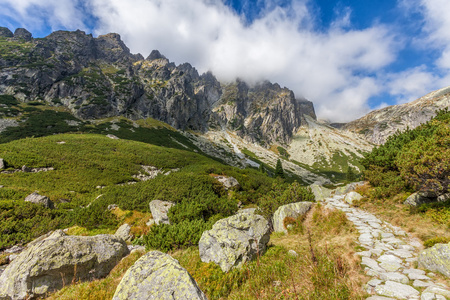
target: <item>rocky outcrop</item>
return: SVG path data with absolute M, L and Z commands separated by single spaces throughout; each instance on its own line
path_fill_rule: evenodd
M 131 267 L 127 271 L 119 284 L 113 297 L 113 300 L 140 299 L 144 300 L 157 299 L 191 300 L 198 299 L 206 300 L 207 298 L 197 285 L 195 281 L 185 269 L 181 267 L 177 260 L 168 255 L 158 251 L 152 251 L 142 257 Z
M 404 131 L 408 127 L 412 129 L 426 122 L 436 115 L 436 111 L 450 106 L 450 86 L 428 94 L 412 102 L 400 105 L 391 106 L 376 110 L 357 120 L 351 122 L 345 125 L 344 129 L 349 130 L 364 135 L 370 141 L 376 144 L 383 144 L 389 136 L 393 135 L 397 131 Z
M 140 54 L 132 55 L 118 34 L 112 33 L 95 37 L 82 31 L 57 31 L 44 38 L 34 40 L 30 33 L 24 29 L 17 29 L 14 35 L 6 28 L 2 28 L 0 34 L 4 39 L 15 43 L 14 55 L 0 57 L 0 93 L 13 95 L 22 102 L 35 101 L 43 101 L 49 105 L 63 105 L 70 109 L 75 116 L 81 119 L 91 119 L 120 116 L 136 119 L 151 117 L 164 122 L 177 129 L 201 131 L 229 129 L 250 141 L 264 145 L 289 143 L 294 131 L 304 122 L 303 116 L 308 115 L 315 119 L 313 104 L 305 99 L 297 99 L 291 90 L 266 82 L 251 86 L 239 80 L 230 84 L 221 84 L 211 72 L 200 74 L 188 62 L 177 66 L 155 50 L 145 59 Z
M 150 210 L 152 214 L 152 216 L 156 224 L 170 224 L 170 222 L 167 214 L 170 208 L 176 204 L 173 203 L 168 201 L 154 200 L 149 203 Z
M 419 266 L 432 271 L 439 272 L 445 276 L 450 277 L 450 243 L 446 244 L 437 244 L 430 248 L 423 251 L 419 256 L 418 260 Z
M 420 192 L 416 192 L 412 194 L 404 201 L 405 206 L 406 205 L 412 206 L 416 207 L 422 205 L 420 204 L 428 203 L 432 202 L 436 200 L 436 197 L 431 197 L 433 198 L 428 197 L 422 193 Z
M 73 282 L 99 278 L 106 276 L 110 271 L 128 251 L 126 244 L 122 239 L 109 235 L 100 235 L 87 237 L 81 236 L 68 236 L 59 229 L 46 238 L 33 243 L 15 259 L 5 270 L 0 277 L 0 299 L 27 299 L 45 295 Z
M 313 202 L 296 202 L 298 203 L 293 203 L 281 206 L 276 210 L 273 216 L 273 228 L 275 232 L 283 232 L 288 233 L 288 232 L 284 225 L 284 221 L 286 217 L 294 218 L 295 219 L 300 216 L 304 215 L 310 210 L 313 205 Z
M 331 194 L 332 190 L 329 189 L 322 186 L 322 185 L 317 184 L 313 184 L 309 186 L 311 190 L 315 197 L 315 201 L 321 201 L 331 196 Z
M 270 238 L 270 229 L 268 221 L 258 214 L 242 213 L 238 214 L 218 221 L 214 224 L 212 229 L 203 233 L 199 242 L 199 247 L 200 257 L 203 262 L 213 262 L 220 266 L 223 272 L 227 272 L 234 268 L 240 268 L 245 262 L 250 261 L 258 255 L 262 255 L 265 251 Z
M 296 99 L 293 92 L 286 88 L 282 88 L 277 84 L 273 84 L 269 82 L 264 82 L 251 87 L 244 82 L 238 80 L 234 83 L 224 86 L 222 96 L 216 104 L 214 108 L 215 116 L 214 114 L 213 125 L 224 127 L 230 130 L 236 131 L 239 136 L 244 137 L 247 141 L 252 142 L 272 144 L 288 144 L 293 134 L 305 121 L 303 115 L 308 115 L 315 119 L 316 117 L 312 103 L 304 99 Z
M 27 196 L 24 201 L 27 202 L 29 202 L 37 204 L 42 205 L 47 208 L 53 209 L 54 208 L 54 204 L 53 203 L 48 197 L 40 195 L 36 192 L 33 192 L 33 193 Z
M 351 205 L 354 204 L 355 201 L 358 201 L 362 199 L 363 197 L 358 193 L 354 191 L 352 191 L 345 195 L 344 200 L 347 203 Z

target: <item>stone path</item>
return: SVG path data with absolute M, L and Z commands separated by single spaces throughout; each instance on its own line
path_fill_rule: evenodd
M 366 300 L 408 299 L 421 300 L 429 300 L 436 299 L 441 300 L 450 299 L 450 290 L 448 287 L 433 281 L 435 274 L 426 272 L 422 270 L 414 268 L 414 264 L 417 260 L 418 254 L 422 247 L 420 242 L 410 237 L 401 229 L 379 219 L 371 214 L 356 208 L 352 207 L 343 201 L 344 195 L 325 199 L 326 207 L 336 208 L 345 212 L 348 219 L 353 222 L 360 234 L 359 239 L 359 244 L 367 250 L 355 253 L 362 257 L 362 265 L 365 266 L 365 273 L 372 278 L 364 288 L 372 295 Z

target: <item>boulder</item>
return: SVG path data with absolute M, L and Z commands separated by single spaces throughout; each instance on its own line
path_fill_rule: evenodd
M 3 158 L 0 158 L 0 170 L 5 168 L 5 163 Z
M 154 220 L 157 225 L 162 224 L 170 224 L 169 218 L 168 218 L 167 214 L 170 208 L 175 205 L 173 202 L 157 200 L 154 200 L 149 203 L 150 210 L 152 214 L 152 216 Z
M 448 277 L 450 277 L 450 243 L 446 244 L 437 244 L 432 247 L 425 250 L 421 252 L 418 258 L 418 263 L 420 267 L 433 271 L 439 272 Z
M 309 186 L 311 189 L 311 190 L 315 197 L 315 201 L 322 201 L 327 198 L 331 196 L 331 194 L 332 190 L 329 189 L 324 187 L 321 185 L 315 183 Z
M 265 251 L 270 238 L 270 228 L 269 223 L 265 218 L 260 215 L 247 213 L 240 213 L 218 221 L 213 226 L 211 230 L 203 232 L 199 244 L 200 259 L 204 262 L 213 262 L 219 265 L 223 272 L 227 272 L 234 268 L 239 268 L 246 262 L 251 260 L 258 255 L 262 255 Z
M 125 223 L 119 227 L 115 233 L 115 236 L 120 238 L 124 240 L 125 241 L 130 241 L 133 237 L 133 235 L 129 232 L 131 231 L 131 227 L 130 225 Z
M 358 201 L 362 199 L 363 197 L 358 193 L 354 191 L 352 191 L 345 195 L 344 200 L 346 202 L 351 205 L 352 205 L 354 201 Z
M 276 210 L 272 218 L 273 222 L 273 227 L 275 232 L 283 232 L 288 233 L 287 229 L 284 226 L 284 220 L 286 217 L 295 218 L 295 219 L 302 215 L 306 214 L 310 210 L 313 205 L 313 202 L 296 202 L 298 203 L 293 203 L 281 206 Z
M 9 299 L 13 300 L 33 298 L 43 296 L 73 282 L 89 280 L 106 276 L 111 270 L 128 252 L 127 246 L 123 240 L 111 235 L 83 236 L 68 236 L 61 230 L 57 230 L 45 239 L 33 243 L 14 260 L 5 270 L 0 277 L 0 299 Z
M 335 195 L 344 195 L 350 192 L 355 190 L 358 186 L 360 186 L 364 185 L 364 181 L 359 181 L 361 182 L 355 182 L 345 185 L 347 186 L 340 187 L 335 189 Z
M 403 204 L 412 206 L 416 207 L 421 205 L 421 204 L 433 202 L 433 198 L 426 197 L 423 193 L 418 192 L 414 192 L 416 193 L 411 194 L 404 202 Z
M 155 299 L 170 299 L 179 300 L 200 299 L 207 299 L 203 292 L 199 288 L 196 282 L 186 270 L 181 266 L 177 260 L 168 255 L 158 251 L 152 251 L 143 256 L 131 267 L 127 271 L 119 284 L 112 300 L 138 299 L 146 300 Z
M 216 179 L 221 183 L 222 183 L 225 189 L 225 190 L 234 189 L 232 190 L 237 190 L 240 188 L 240 184 L 239 183 L 234 177 L 224 176 L 215 176 Z
M 29 202 L 42 205 L 46 207 L 47 208 L 53 209 L 54 208 L 54 204 L 53 203 L 48 197 L 40 195 L 36 192 L 33 193 L 29 195 L 25 198 L 25 202 Z

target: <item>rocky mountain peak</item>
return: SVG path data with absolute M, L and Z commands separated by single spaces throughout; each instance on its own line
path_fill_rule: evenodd
M 0 37 L 7 38 L 9 38 L 14 37 L 13 33 L 8 28 L 4 27 L 0 27 Z
M 32 34 L 27 30 L 23 28 L 17 28 L 14 33 L 14 38 L 17 39 L 22 39 L 26 41 L 31 41 L 32 39 Z
M 111 33 L 95 37 L 82 31 L 57 31 L 42 39 L 32 39 L 31 34 L 24 29 L 17 29 L 14 35 L 7 28 L 3 28 L 0 32 L 7 40 L 13 38 L 20 45 L 13 55 L 0 58 L 0 94 L 10 94 L 23 101 L 44 101 L 49 105 L 63 105 L 69 108 L 76 117 L 83 119 L 91 119 L 118 116 L 125 116 L 132 119 L 151 117 L 167 123 L 177 129 L 205 132 L 209 130 L 231 130 L 247 140 L 267 146 L 274 144 L 287 144 L 295 131 L 304 121 L 303 115 L 315 116 L 312 103 L 304 99 L 297 99 L 292 91 L 277 84 L 266 81 L 251 85 L 239 79 L 232 83 L 220 83 L 210 71 L 200 75 L 196 69 L 188 63 L 177 65 L 173 64 L 157 50 L 152 51 L 146 60 L 139 54 L 132 54 L 118 34 Z
M 450 107 L 450 87 L 446 87 L 432 92 L 412 102 L 399 105 L 394 105 L 373 111 L 359 119 L 346 124 L 343 129 L 364 135 L 370 142 L 377 144 L 382 144 L 386 141 L 388 137 L 399 131 L 403 131 L 408 128 L 412 129 L 429 120 L 436 115 L 437 110 Z
M 160 59 L 165 59 L 167 58 L 158 51 L 159 50 L 152 50 L 152 51 L 148 57 L 147 56 L 146 60 L 151 60 L 149 61 L 153 60 Z

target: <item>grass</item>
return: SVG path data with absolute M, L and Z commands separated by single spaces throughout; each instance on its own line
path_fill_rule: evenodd
M 270 243 L 267 252 L 254 261 L 247 264 L 240 270 L 234 270 L 224 274 L 216 264 L 201 262 L 197 248 L 192 248 L 172 254 L 190 272 L 209 299 L 363 299 L 364 294 L 360 288 L 365 278 L 361 273 L 358 259 L 353 256 L 355 243 L 356 231 L 346 219 L 344 213 L 337 211 L 328 211 L 317 205 L 302 224 L 304 228 L 303 233 L 285 235 L 281 234 L 272 234 Z M 287 253 L 291 249 L 296 251 L 299 255 L 295 258 Z M 310 244 L 308 232 L 312 233 Z M 311 245 L 314 250 L 311 253 Z

